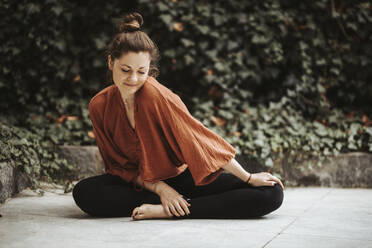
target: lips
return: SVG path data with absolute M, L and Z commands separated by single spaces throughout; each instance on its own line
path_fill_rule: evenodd
M 129 86 L 135 86 L 137 84 L 132 84 L 122 83 Z

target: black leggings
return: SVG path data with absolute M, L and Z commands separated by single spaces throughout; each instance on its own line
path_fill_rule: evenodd
M 234 218 L 239 219 L 257 217 L 265 215 L 277 209 L 281 206 L 284 194 L 280 185 L 255 187 L 247 184 L 232 174 L 222 172 L 217 179 L 208 185 L 199 186 L 195 186 L 193 179 L 188 168 L 184 172 L 175 177 L 162 180 L 186 198 L 190 198 L 190 214 L 178 217 L 174 215 L 173 218 L 180 219 L 202 219 L 211 218 L 215 219 Z M 83 179 L 76 184 L 73 190 L 73 197 L 76 203 L 81 210 L 92 216 L 109 217 L 130 217 L 133 209 L 144 203 L 153 204 L 161 204 L 160 197 L 153 192 L 146 189 L 142 191 L 135 191 L 132 185 L 117 176 L 109 174 L 103 174 L 96 176 L 90 177 Z

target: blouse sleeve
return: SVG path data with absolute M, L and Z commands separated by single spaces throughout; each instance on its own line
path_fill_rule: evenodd
M 119 176 L 127 182 L 132 183 L 135 187 L 135 179 L 138 174 L 139 176 L 139 170 L 137 169 L 130 170 L 118 165 L 109 153 L 109 149 L 113 151 L 113 148 L 110 149 L 111 145 L 110 141 L 109 141 L 104 133 L 103 128 L 103 122 L 98 113 L 100 112 L 94 108 L 92 102 L 89 105 L 89 113 L 93 128 L 93 133 L 94 133 L 97 145 L 104 163 L 105 171 L 107 173 Z M 120 159 L 120 163 L 123 164 L 129 163 L 127 159 L 121 156 Z
M 177 94 L 173 94 L 169 96 L 163 96 L 157 101 L 156 108 L 161 117 L 159 121 L 160 125 L 169 144 L 173 151 L 179 159 L 187 164 L 196 185 L 205 185 L 210 183 L 216 179 L 223 170 L 222 166 L 226 165 L 236 155 L 236 149 L 232 146 L 220 136 L 211 130 L 207 128 L 199 121 L 192 116 L 185 105 Z

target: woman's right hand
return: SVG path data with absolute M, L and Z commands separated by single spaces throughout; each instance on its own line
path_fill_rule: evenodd
M 159 189 L 159 195 L 163 206 L 168 215 L 170 216 L 173 214 L 179 217 L 180 217 L 180 215 L 184 216 L 186 212 L 186 214 L 190 214 L 188 207 L 191 206 L 183 197 L 183 196 L 167 184 L 162 184 L 161 187 L 163 188 Z

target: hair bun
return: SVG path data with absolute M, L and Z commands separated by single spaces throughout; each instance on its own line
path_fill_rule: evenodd
M 123 19 L 120 25 L 119 30 L 121 32 L 133 32 L 139 30 L 143 23 L 143 19 L 141 15 L 137 12 L 131 12 L 133 13 L 126 14 Z

